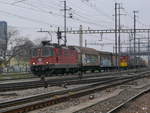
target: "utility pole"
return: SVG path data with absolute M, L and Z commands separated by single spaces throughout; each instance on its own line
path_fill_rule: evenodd
M 117 17 L 118 13 L 117 15 L 117 9 L 118 3 L 115 3 L 115 58 L 116 64 L 115 62 L 117 68 L 118 66 L 118 65 L 117 58 L 118 60 L 117 55 Z
M 66 37 L 67 39 L 66 34 L 66 10 L 67 12 L 66 4 L 66 0 L 64 2 L 64 32 L 65 30 L 64 35 L 64 45 L 66 46 L 67 41 Z
M 87 40 L 85 40 L 85 49 L 87 46 Z
M 82 30 L 82 26 L 81 24 L 79 29 L 80 31 L 79 38 L 80 52 L 80 63 L 81 61 L 80 66 L 80 74 L 79 78 L 81 79 L 83 74 L 82 69 L 83 65 L 82 56 L 83 42 L 83 35 Z
M 138 38 L 138 53 L 140 58 L 140 44 L 141 46 L 140 42 L 140 38 Z
M 121 14 L 120 15 L 120 10 L 121 8 L 119 3 L 119 9 L 118 7 L 119 13 L 119 22 L 118 35 L 118 69 L 120 72 L 120 59 L 121 54 L 120 51 L 121 53 L 120 49 L 121 51 L 120 42 L 120 34 L 121 24 L 120 20 L 121 22 L 120 18 Z
M 118 9 L 118 17 L 119 15 L 118 20 L 118 66 L 119 64 L 118 69 L 120 72 L 120 64 L 121 50 L 121 15 L 125 15 L 126 14 L 121 14 L 121 9 L 123 9 L 121 6 L 120 2 L 118 5 L 119 6 Z
M 67 33 L 66 35 L 67 31 L 67 11 L 72 9 L 70 7 L 68 10 L 67 5 L 67 4 L 66 0 L 63 1 L 64 4 L 64 8 L 60 10 L 63 11 L 64 11 L 64 33 L 63 31 L 64 35 L 64 44 L 66 47 L 67 39 Z M 72 19 L 72 15 L 70 15 L 71 17 Z
M 139 12 L 134 10 L 133 12 L 134 14 L 134 64 L 137 65 L 136 62 L 137 64 L 136 57 L 136 17 L 137 19 L 136 13 L 137 13 Z
M 115 46 L 113 44 L 113 55 L 115 52 Z
M 79 39 L 79 43 L 80 47 L 83 47 L 83 36 L 82 29 L 82 25 L 80 25 L 80 30 Z
M 129 33 L 129 57 L 132 53 L 132 51 L 131 42 L 133 37 L 132 33 Z

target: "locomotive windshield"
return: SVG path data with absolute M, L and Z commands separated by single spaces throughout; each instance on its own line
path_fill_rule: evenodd
M 44 47 L 43 49 L 42 47 L 42 56 L 54 56 L 54 52 L 52 48 L 48 47 Z
M 53 49 L 49 47 L 44 47 L 42 48 L 33 48 L 31 54 L 32 52 L 32 57 L 36 57 L 45 56 L 43 57 L 49 56 L 53 56 L 54 54 Z
M 34 57 L 38 56 L 38 53 L 36 48 L 33 48 L 31 52 L 32 53 L 32 57 Z

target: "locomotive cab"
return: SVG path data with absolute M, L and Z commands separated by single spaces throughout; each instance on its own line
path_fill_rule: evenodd
M 52 47 L 48 46 L 41 46 L 43 47 L 34 48 L 31 50 L 32 56 L 31 61 L 30 59 L 31 70 L 33 74 L 39 75 L 44 74 L 42 73 L 46 71 L 48 74 L 47 70 L 48 71 L 50 67 L 51 69 L 51 66 L 55 63 L 56 59 L 54 57 L 55 53 L 54 55 L 54 49 Z
M 40 48 L 34 48 L 30 51 L 32 51 L 31 54 L 32 52 L 31 65 L 44 65 L 50 63 L 50 61 L 49 63 L 47 58 L 52 58 L 54 56 L 54 52 L 53 48 L 49 47 L 42 47 Z

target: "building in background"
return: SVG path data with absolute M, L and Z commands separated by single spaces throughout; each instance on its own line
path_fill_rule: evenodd
M 7 22 L 4 21 L 0 21 L 0 55 L 1 57 L 3 53 L 3 49 L 7 48 L 6 47 L 7 37 Z

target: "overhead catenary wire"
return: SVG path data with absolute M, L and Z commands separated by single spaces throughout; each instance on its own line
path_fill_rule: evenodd
M 53 8 L 53 9 L 57 10 L 62 6 L 60 6 L 56 4 L 52 3 L 52 0 L 51 1 L 51 3 L 50 4 L 47 0 L 47 2 L 43 2 L 43 0 L 38 0 L 40 4 L 41 7 L 41 5 L 45 8 L 46 6 L 49 10 L 49 8 Z
M 72 7 L 71 8 L 71 14 L 73 15 L 73 19 L 78 21 L 79 22 L 83 22 L 85 24 L 98 26 L 100 26 L 96 24 L 99 23 L 104 23 L 102 24 L 107 23 L 111 24 L 110 23 L 112 24 L 112 22 L 105 21 L 104 19 L 104 21 L 97 19 L 99 20 L 95 20 L 94 17 L 96 15 L 92 16 L 91 16 L 87 14 L 82 12 L 83 10 L 79 7 L 77 8 L 82 10 L 80 10 L 80 11 L 76 9 L 75 9 Z M 72 4 L 73 4 L 72 1 L 67 1 Z M 99 25 L 102 26 L 107 26 L 105 25 Z M 69 5 L 71 6 L 73 5 Z M 68 8 L 70 8 L 69 6 Z
M 95 22 L 96 21 L 98 23 L 102 22 L 100 23 L 106 23 L 113 24 L 113 23 L 112 19 L 111 21 L 102 20 L 98 19 L 96 20 L 93 18 L 101 18 L 102 15 L 99 13 L 99 16 L 93 15 L 92 16 L 89 12 L 88 14 L 86 10 L 86 12 L 83 12 L 83 9 L 85 8 L 77 7 L 77 9 L 75 9 L 73 8 L 74 6 L 73 2 L 70 0 L 69 3 L 71 4 L 74 15 L 75 14 L 81 17 L 82 18 L 89 20 L 89 19 L 92 20 Z M 93 20 L 93 19 L 94 19 L 95 20 Z
M 14 28 L 20 28 L 29 30 L 33 29 L 34 30 L 38 30 L 42 27 L 37 27 L 25 26 L 12 25 L 9 24 L 8 26 Z
M 58 25 L 50 24 L 50 23 L 39 20 L 27 17 L 22 16 L 5 11 L 1 10 L 0 9 L 0 13 L 6 14 L 7 15 L 12 16 L 25 20 L 30 21 L 36 23 L 45 24 L 46 25 L 58 27 Z
M 38 6 L 28 3 L 22 2 L 22 3 L 26 5 L 31 6 L 31 8 L 27 8 L 25 7 L 12 4 L 10 4 L 6 2 L 2 2 L 2 3 L 15 6 L 17 7 L 24 8 L 30 10 L 32 10 L 38 12 L 42 12 L 47 14 L 51 14 L 55 16 L 59 16 L 63 17 L 63 15 L 61 15 L 54 13 L 51 11 L 47 11 L 38 7 Z M 78 21 L 82 22 L 81 21 L 85 23 L 87 23 L 91 25 L 91 24 L 94 25 L 98 25 L 95 23 L 83 20 L 78 19 L 74 19 L 74 20 Z M 67 18 L 69 18 L 68 16 Z
M 90 21 L 91 19 L 93 19 L 93 17 L 91 18 L 91 16 L 87 15 L 85 13 L 84 14 L 80 14 L 81 11 L 80 12 L 79 11 L 78 12 L 74 9 L 71 7 L 71 12 L 73 14 L 73 18 L 70 18 L 71 19 L 78 21 L 78 22 L 82 22 L 90 25 L 96 25 L 96 26 L 99 26 L 99 25 L 96 24 L 102 22 L 102 23 L 109 23 L 105 21 L 99 21 L 99 22 L 97 21 L 97 23 L 95 23 L 96 20 Z M 61 5 L 58 5 L 58 4 L 54 4 L 57 5 L 58 7 L 61 7 Z M 74 16 L 78 16 L 79 18 L 75 17 Z M 100 25 L 100 26 L 105 26 L 105 25 Z M 70 8 L 69 6 L 66 7 Z M 69 2 L 70 2 L 70 1 Z M 77 13 L 76 13 L 77 12 Z M 69 17 L 68 17 L 69 18 Z M 94 22 L 93 22 L 94 21 Z
M 12 4 L 17 4 L 17 3 L 26 1 L 28 0 L 19 0 L 11 3 Z
M 114 21 L 114 19 L 109 15 L 95 6 L 93 7 L 87 3 L 83 1 L 81 1 L 82 3 L 88 6 L 94 10 L 102 16 L 102 15 L 111 20 L 112 21 Z
M 14 14 L 4 11 L 0 10 L 1 13 L 4 13 L 8 15 L 15 16 L 15 17 L 29 21 L 31 21 L 35 23 L 40 23 L 51 26 L 52 28 L 53 26 L 56 27 L 61 26 L 59 25 L 54 25 L 53 23 L 53 25 L 46 22 L 35 19 L 32 19 L 28 17 L 21 16 Z M 92 23 L 92 25 L 96 25 L 98 24 L 94 23 L 82 20 L 76 18 L 75 20 L 74 18 L 74 20 L 82 22 L 87 23 L 91 25 Z M 8 2 L 2 2 L 8 4 L 9 5 L 13 5 L 8 3 L 6 3 Z M 69 26 L 67 27 L 73 28 L 75 27 Z M 20 6 L 22 7 L 20 8 L 26 8 L 24 7 Z
M 35 5 L 25 2 L 21 2 L 21 4 L 24 4 L 31 7 L 28 7 L 30 8 L 16 4 L 11 4 L 7 2 L 3 2 L 3 0 L 1 3 L 14 6 L 17 7 L 18 7 L 30 10 L 37 12 L 39 12 L 49 14 L 56 16 L 61 16 L 62 18 L 63 15 L 58 14 L 51 11 L 48 11 L 34 4 Z M 89 21 L 89 18 L 88 20 L 86 16 L 85 18 L 80 15 L 81 14 L 75 14 L 79 16 L 78 17 L 82 18 L 83 19 L 76 18 L 72 20 L 76 20 L 76 21 L 85 23 L 89 25 L 91 25 L 100 26 L 96 24 L 98 23 L 95 23 L 95 21 L 93 22 L 94 21 Z M 103 26 L 105 25 L 100 25 L 102 26 Z
M 87 14 L 87 11 L 83 12 L 84 10 L 83 9 L 85 8 L 80 6 L 80 7 L 77 6 L 75 10 L 75 6 L 72 1 L 69 1 L 71 7 L 73 11 L 74 12 L 75 12 L 85 17 L 86 17 L 90 18 L 88 17 L 94 18 L 95 17 L 100 18 L 100 14 L 99 16 L 93 15 L 92 15 L 88 12 Z
M 9 5 L 16 7 L 23 8 L 23 9 L 32 10 L 32 11 L 44 13 L 56 16 L 62 16 L 64 15 L 60 15 L 56 13 L 51 12 L 53 11 L 39 10 L 41 9 L 35 6 L 34 5 L 34 8 L 31 4 L 26 4 L 25 2 L 26 5 L 31 6 L 33 7 L 29 7 L 22 6 L 15 4 L 7 3 L 9 2 L 0 1 L 0 4 L 4 4 Z
M 137 23 L 144 27 L 150 27 L 150 25 L 145 24 L 141 21 L 139 20 L 139 16 L 137 19 Z M 123 11 L 125 12 L 130 19 L 133 19 L 133 16 L 130 15 L 128 11 L 127 12 L 125 8 Z
M 53 6 L 52 5 L 56 8 L 57 6 L 57 9 L 64 7 L 60 4 L 54 3 L 54 1 L 52 0 L 50 1 L 48 0 L 45 5 L 49 6 Z M 41 1 L 43 0 L 38 0 Z
M 0 12 L 4 14 L 6 14 L 10 16 L 10 15 L 13 16 L 14 16 L 21 19 L 33 22 L 34 23 L 38 23 L 46 25 L 49 25 L 51 27 L 57 27 L 62 25 L 60 25 L 52 24 L 47 22 L 35 19 L 29 18 L 30 17 L 21 16 L 17 14 L 15 14 L 5 11 L 1 10 Z M 39 11 L 39 10 L 33 8 L 29 8 L 24 6 L 20 6 L 16 4 L 12 4 L 7 2 L 1 1 L 0 0 L 0 4 L 3 4 L 12 6 L 21 8 L 34 11 L 36 12 L 40 12 L 43 13 L 43 11 Z M 44 11 L 45 14 L 49 14 L 51 13 L 47 12 Z M 72 26 L 68 26 L 66 27 L 75 28 Z M 53 14 L 56 16 L 58 16 L 58 15 Z M 63 16 L 64 15 L 59 15 L 59 16 Z
M 28 0 L 18 0 L 19 5 L 21 3 L 24 4 L 28 5 L 27 4 L 29 5 L 27 6 L 32 6 L 29 8 L 25 7 L 20 5 L 21 6 L 17 5 L 17 4 L 10 4 L 19 7 L 25 8 L 29 10 L 35 10 L 33 11 L 44 13 L 42 12 L 56 16 L 64 16 L 59 14 L 58 14 L 51 11 L 48 11 L 42 8 L 38 7 L 36 6 L 38 5 L 33 5 L 32 3 L 32 5 L 26 2 L 24 1 L 30 1 Z M 82 20 L 83 21 L 87 21 L 85 22 L 86 24 L 88 20 L 89 21 L 91 22 L 88 23 L 92 23 L 94 26 L 93 21 L 95 22 L 95 20 L 92 21 L 92 19 L 90 20 L 89 16 L 90 17 L 91 16 L 85 15 L 87 16 L 80 14 L 78 13 L 80 12 L 75 13 L 77 12 L 73 12 L 77 17 L 78 15 L 78 19 L 79 18 L 78 20 L 79 22 L 79 19 Z M 54 1 L 51 3 L 56 5 L 55 6 L 59 7 L 58 8 L 62 6 L 56 3 L 53 3 Z M 95 7 L 91 7 L 88 3 L 83 3 L 86 4 L 90 7 L 93 8 Z M 108 22 L 106 21 L 102 21 L 102 23 L 106 23 Z M 107 15 L 107 17 L 108 17 L 107 13 L 105 16 Z M 143 26 L 145 25 L 141 23 Z M 40 0 L 39 0 L 37 1 L 42 1 Z M 147 25 L 146 25 L 144 26 L 149 26 Z M 3 0 L 2 2 L 4 3 Z M 46 5 L 44 2 L 43 3 Z M 112 23 L 110 22 L 109 22 L 108 23 Z M 49 5 L 48 3 L 47 5 Z
M 103 23 L 112 24 L 112 22 L 108 21 L 96 20 L 94 20 L 93 17 L 91 19 L 90 16 L 86 16 L 81 14 L 79 14 L 79 10 L 77 13 L 77 11 L 73 9 L 72 8 L 73 12 L 74 15 L 87 20 L 92 20 L 93 19 L 93 21 L 99 23 Z
M 93 22 L 88 21 L 77 18 L 72 18 L 72 19 L 77 21 L 80 22 L 85 23 L 89 25 L 93 25 L 99 27 L 108 27 L 108 25 L 104 25 Z
M 41 12 L 49 14 L 56 16 L 64 16 L 56 13 L 53 12 L 55 11 L 50 11 L 49 9 L 47 10 L 44 9 L 34 4 L 34 5 L 26 2 L 22 2 L 22 4 L 24 4 L 33 8 L 37 9 Z

